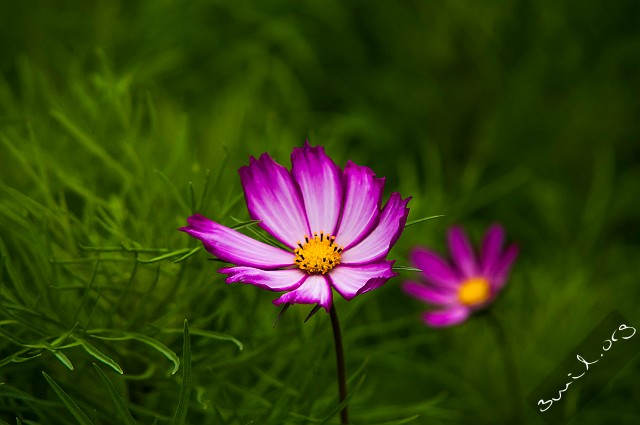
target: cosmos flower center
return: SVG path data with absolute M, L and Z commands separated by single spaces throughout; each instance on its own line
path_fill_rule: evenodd
M 340 263 L 340 258 L 343 248 L 335 243 L 335 236 L 327 234 L 314 232 L 313 238 L 309 238 L 306 234 L 304 239 L 305 243 L 298 242 L 298 248 L 294 249 L 295 257 L 295 263 L 300 269 L 305 271 L 310 274 L 317 273 L 325 274 Z
M 484 302 L 490 297 L 490 286 L 488 280 L 482 277 L 477 277 L 468 279 L 462 283 L 458 290 L 458 300 L 463 304 L 469 306 L 479 304 Z

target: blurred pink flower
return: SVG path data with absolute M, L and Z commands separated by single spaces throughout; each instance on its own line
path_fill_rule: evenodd
M 421 247 L 415 247 L 411 254 L 411 261 L 414 266 L 422 270 L 426 283 L 408 281 L 403 284 L 403 290 L 409 295 L 427 303 L 441 307 L 441 309 L 423 313 L 423 319 L 426 324 L 433 327 L 441 327 L 455 325 L 465 321 L 473 312 L 484 308 L 493 302 L 505 284 L 512 264 L 518 255 L 518 246 L 512 245 L 503 251 L 504 229 L 499 225 L 493 225 L 486 232 L 478 260 L 466 235 L 460 227 L 452 227 L 448 233 L 448 242 L 452 260 L 448 262 L 434 252 Z

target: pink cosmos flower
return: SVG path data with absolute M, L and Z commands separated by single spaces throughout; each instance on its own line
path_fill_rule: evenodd
M 417 246 L 411 254 L 411 261 L 414 266 L 421 269 L 427 283 L 407 282 L 402 286 L 406 293 L 422 301 L 442 307 L 442 309 L 424 313 L 423 319 L 428 326 L 437 327 L 456 325 L 466 320 L 473 312 L 486 307 L 493 302 L 505 284 L 512 264 L 518 254 L 518 246 L 512 245 L 503 251 L 504 229 L 499 225 L 492 225 L 485 235 L 479 260 L 476 257 L 468 238 L 460 227 L 452 227 L 448 233 L 448 241 L 452 262 L 448 262 L 432 251 Z
M 270 290 L 288 292 L 273 301 L 276 306 L 284 303 L 317 304 L 328 311 L 332 305 L 333 297 L 332 288 L 347 300 L 379 287 L 396 275 L 391 268 L 395 261 L 386 260 L 386 256 L 403 231 L 409 211 L 407 207 L 410 198 L 402 199 L 399 193 L 392 193 L 385 206 L 380 209 L 385 178 L 376 178 L 371 169 L 349 162 L 341 170 L 325 153 L 321 146 L 311 147 L 307 141 L 304 147 L 294 149 L 291 155 L 292 169 L 288 170 L 265 153 L 258 159 L 251 157 L 248 166 L 240 167 L 239 172 L 250 217 L 260 221 L 259 225 L 276 239 L 286 246 L 286 250 L 264 243 L 196 214 L 188 218 L 188 226 L 179 229 L 202 241 L 208 252 L 235 266 L 222 268 L 219 272 L 227 275 L 226 283 L 246 283 Z

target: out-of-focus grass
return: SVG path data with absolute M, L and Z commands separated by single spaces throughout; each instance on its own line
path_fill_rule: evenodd
M 638 325 L 638 283 L 640 192 L 638 101 L 640 33 L 636 26 L 637 2 L 622 2 L 604 11 L 596 1 L 573 5 L 550 1 L 503 3 L 426 2 L 408 3 L 223 2 L 204 1 L 120 2 L 3 2 L 0 10 L 0 196 L 0 423 L 47 424 L 171 423 L 272 424 L 337 423 L 333 350 L 328 317 L 320 313 L 303 325 L 308 308 L 293 306 L 274 330 L 274 295 L 250 286 L 226 286 L 206 252 L 178 229 L 194 211 L 231 226 L 248 219 L 236 169 L 265 150 L 286 165 L 291 148 L 308 138 L 324 146 L 340 165 L 351 159 L 387 177 L 387 190 L 413 196 L 410 220 L 443 213 L 445 217 L 410 226 L 391 255 L 406 266 L 409 247 L 421 243 L 444 251 L 444 233 L 449 223 L 463 223 L 477 241 L 490 221 L 501 221 L 522 250 L 508 287 L 493 309 L 511 338 L 524 393 L 533 388 L 613 308 Z M 342 319 L 351 389 L 357 389 L 350 403 L 354 423 L 505 423 L 512 412 L 499 347 L 482 316 L 454 329 L 433 331 L 422 326 L 417 316 L 424 307 L 400 294 L 399 282 L 413 273 L 406 272 L 376 292 L 337 305 Z M 634 423 L 640 413 L 637 358 L 578 417 L 579 424 Z M 190 381 L 183 361 L 190 346 Z M 527 421 L 540 423 L 532 410 L 525 407 Z

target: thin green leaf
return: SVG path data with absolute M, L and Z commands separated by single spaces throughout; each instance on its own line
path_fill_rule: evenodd
M 7 149 L 7 151 L 17 159 L 20 163 L 21 169 L 27 173 L 35 182 L 39 182 L 40 179 L 34 169 L 30 165 L 27 156 L 13 145 L 8 137 L 7 138 L 4 134 L 0 134 L 0 140 Z
M 417 414 L 409 417 L 399 419 L 388 422 L 373 424 L 371 425 L 401 425 L 412 422 L 421 416 L 421 415 Z
M 159 264 L 155 268 L 155 273 L 153 279 L 151 283 L 142 295 L 140 299 L 140 305 L 144 305 L 151 299 L 152 295 L 155 291 L 160 277 L 160 272 L 161 268 Z M 138 320 L 144 309 L 136 309 L 131 315 L 130 313 L 125 329 L 131 328 Z
M 234 225 L 230 226 L 231 229 L 238 230 L 242 228 L 255 225 L 261 222 L 261 220 L 247 220 L 249 221 L 240 222 Z
M 347 380 L 347 384 L 349 385 L 359 377 L 364 374 L 364 372 L 370 360 L 370 357 L 366 357 L 360 366 L 349 376 Z
M 422 272 L 422 270 L 418 268 L 407 266 L 397 265 L 398 266 L 393 265 L 395 266 L 392 266 L 392 270 L 397 271 L 407 271 L 418 272 Z
M 323 425 L 330 421 L 333 417 L 345 407 L 353 396 L 358 392 L 360 388 L 363 384 L 367 376 L 363 374 L 354 387 L 349 391 L 348 395 L 345 400 L 334 408 L 324 419 L 319 422 L 319 425 Z
M 173 261 L 173 263 L 178 263 L 183 261 L 197 252 L 202 248 L 202 245 L 198 245 L 198 246 L 194 248 L 186 254 L 183 256 Z
M 228 341 L 233 343 L 240 349 L 238 350 L 243 350 L 243 343 L 234 337 L 230 335 L 211 331 L 196 329 L 191 329 L 190 334 L 219 340 Z M 179 333 L 183 331 L 177 328 L 176 328 L 166 328 L 161 330 L 162 332 L 167 333 Z
M 38 352 L 34 354 L 27 354 L 30 349 L 23 349 L 11 355 L 0 360 L 0 368 L 10 363 L 19 363 L 27 361 L 42 355 L 42 353 Z M 24 354 L 29 356 L 27 357 L 20 357 Z
M 70 412 L 78 422 L 81 425 L 94 425 L 92 421 L 89 418 L 71 398 L 47 373 L 43 371 L 42 373 L 45 378 L 54 391 L 65 405 Z
M 97 364 L 93 363 L 94 368 L 98 374 L 102 381 L 113 403 L 116 412 L 125 425 L 137 425 L 133 418 L 124 401 L 114 386 L 105 374 L 100 368 Z
M 243 192 L 239 192 L 236 196 L 224 204 L 222 204 L 227 206 L 220 212 L 219 216 L 222 217 L 226 217 L 233 208 L 244 198 L 244 194 Z
M 30 406 L 38 405 L 46 409 L 54 408 L 60 406 L 59 400 L 51 399 L 45 399 L 34 396 L 34 395 L 5 383 L 0 383 L 0 396 L 4 400 L 19 400 Z
M 189 211 L 191 209 L 182 196 L 181 192 L 175 185 L 163 172 L 158 169 L 154 169 L 154 172 L 160 176 L 164 181 L 167 186 L 173 191 L 175 198 L 181 206 L 185 211 Z
M 188 182 L 190 197 L 191 213 L 194 214 L 197 210 L 196 197 L 194 188 L 192 182 Z
M 107 252 L 121 252 L 123 251 L 139 253 L 163 253 L 171 251 L 166 248 L 138 248 L 131 246 L 127 246 L 123 243 L 122 245 L 118 246 L 107 246 L 103 247 L 95 246 L 86 246 L 81 244 L 77 244 L 79 248 L 84 251 Z
M 252 233 L 255 238 L 260 240 L 270 245 L 286 250 L 290 249 L 285 246 L 280 242 L 271 237 L 269 237 L 259 231 L 251 225 L 245 225 L 250 222 L 240 220 L 232 216 L 229 217 L 236 222 L 236 226 L 245 227 L 251 233 Z
M 143 334 L 131 332 L 120 333 L 118 332 L 101 329 L 97 329 L 86 332 L 93 337 L 98 339 L 115 341 L 130 340 L 135 340 L 150 346 L 163 355 L 173 363 L 174 367 L 171 373 L 175 374 L 179 368 L 180 360 L 176 353 L 159 341 L 153 338 Z M 108 336 L 100 335 L 100 333 L 111 333 L 116 335 L 114 336 Z
M 51 258 L 50 261 L 53 264 L 77 264 L 97 261 L 108 262 L 130 262 L 131 260 L 130 258 L 122 257 L 111 257 L 95 256 L 91 256 L 93 257 L 88 257 L 67 259 Z
M 184 248 L 182 249 L 181 249 L 169 252 L 163 255 L 158 256 L 150 259 L 145 260 L 138 258 L 137 259 L 138 262 L 147 264 L 156 262 L 161 261 L 168 258 L 174 257 L 180 255 L 189 254 L 194 249 L 190 248 Z
M 420 219 L 413 220 L 405 224 L 405 228 L 419 223 L 437 218 L 444 217 L 444 215 L 435 215 L 433 216 L 420 218 Z
M 294 412 L 289 412 L 289 415 L 295 418 L 300 419 L 304 421 L 303 423 L 312 423 L 316 424 L 320 423 L 323 419 L 315 418 Z
M 210 169 L 207 168 L 205 171 L 205 176 L 201 194 L 199 202 L 196 206 L 196 208 L 194 212 L 198 211 L 202 208 L 204 204 L 204 200 L 208 190 L 210 179 Z M 222 171 L 223 167 L 220 167 L 219 176 Z M 223 162 L 226 163 L 226 161 Z
M 119 252 L 123 251 L 123 247 L 121 246 L 108 246 L 104 247 L 92 246 L 86 246 L 82 244 L 78 244 L 78 248 L 83 251 L 88 251 L 109 252 Z
M 221 161 L 222 166 L 218 167 L 219 169 L 217 174 L 214 180 L 213 187 L 217 187 L 219 184 L 224 172 L 228 167 L 228 161 L 230 154 L 229 148 L 228 148 L 227 144 L 223 143 L 222 142 L 221 146 L 223 150 L 223 155 Z M 207 179 L 211 170 L 207 169 Z
M 154 363 L 148 364 L 146 368 L 143 372 L 136 374 L 127 373 L 126 375 L 123 375 L 123 378 L 130 381 L 147 381 L 152 378 L 158 369 Z
M 59 348 L 59 346 L 65 342 L 73 333 L 79 324 L 80 323 L 76 322 L 73 327 L 66 332 L 62 334 L 52 341 L 51 346 L 53 348 Z
M 181 425 L 185 424 L 188 407 L 190 398 L 190 394 L 192 386 L 191 367 L 191 354 L 188 322 L 185 318 L 184 325 L 183 359 L 183 375 L 178 404 L 175 415 L 172 422 L 172 425 Z
M 28 346 L 24 343 L 17 340 L 10 334 L 0 327 L 0 336 L 1 336 L 8 341 L 12 343 L 21 347 L 25 347 Z M 33 347 L 28 347 L 31 348 Z
M 84 348 L 86 352 L 98 360 L 106 364 L 112 368 L 119 373 L 123 375 L 123 370 L 115 361 L 105 354 L 103 353 L 90 343 L 83 339 L 75 337 L 76 341 Z
M 70 370 L 74 370 L 74 367 L 72 363 L 68 357 L 62 352 L 57 350 L 51 350 L 52 354 L 62 363 Z
M 78 142 L 88 151 L 98 158 L 106 165 L 118 173 L 123 180 L 128 180 L 130 177 L 130 173 L 103 148 L 102 144 L 92 138 L 85 132 L 81 129 L 59 110 L 52 110 L 51 114 L 55 120 L 59 122 L 74 138 Z

